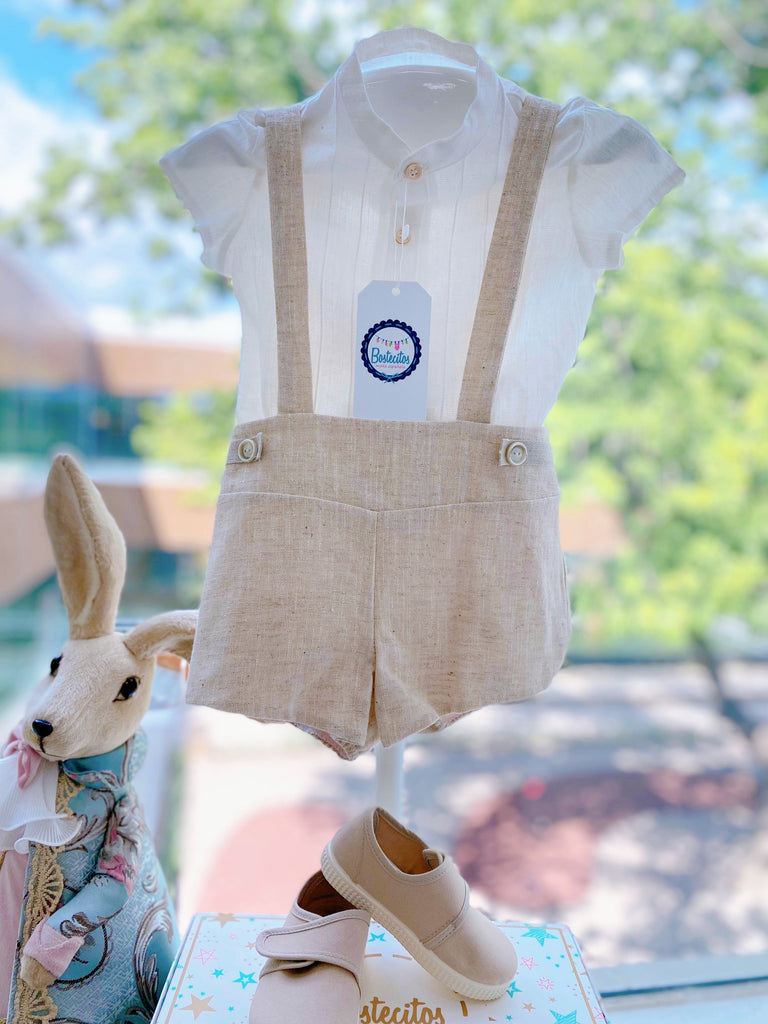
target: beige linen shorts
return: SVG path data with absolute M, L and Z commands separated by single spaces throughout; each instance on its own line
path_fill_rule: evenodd
M 352 759 L 379 740 L 386 746 L 418 731 L 440 728 L 480 706 L 525 699 L 547 686 L 563 660 L 570 634 L 570 612 L 558 526 L 559 490 L 546 428 L 511 428 L 472 422 L 399 422 L 336 418 L 307 414 L 285 414 L 235 428 L 222 484 L 191 666 L 188 700 L 267 721 L 290 722 L 322 739 L 344 758 Z

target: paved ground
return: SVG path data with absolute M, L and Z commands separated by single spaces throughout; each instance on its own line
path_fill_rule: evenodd
M 706 676 L 698 666 L 573 666 L 563 671 L 547 692 L 529 703 L 479 711 L 441 734 L 413 738 L 405 754 L 406 818 L 411 827 L 434 844 L 449 849 L 472 886 L 476 901 L 498 918 L 567 921 L 579 937 L 590 966 L 709 953 L 760 952 L 768 948 L 768 798 L 764 736 L 747 737 L 718 711 Z M 285 914 L 301 884 L 317 867 L 322 846 L 345 820 L 375 801 L 374 757 L 368 754 L 349 764 L 291 726 L 262 726 L 238 717 L 195 707 L 186 719 L 180 914 L 183 925 L 196 910 Z M 741 698 L 768 702 L 768 669 L 735 663 L 725 668 L 730 693 Z

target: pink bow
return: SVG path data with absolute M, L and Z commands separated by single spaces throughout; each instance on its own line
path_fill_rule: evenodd
M 3 756 L 18 755 L 17 780 L 19 787 L 23 789 L 33 780 L 43 759 L 38 751 L 23 739 L 21 722 L 14 727 L 11 733 L 10 740 L 3 752 Z

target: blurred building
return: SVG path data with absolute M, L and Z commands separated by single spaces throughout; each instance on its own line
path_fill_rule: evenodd
M 125 536 L 129 550 L 128 578 L 122 608 L 135 607 L 136 614 L 197 601 L 213 527 L 214 503 L 199 501 L 200 475 L 168 466 L 148 465 L 131 448 L 131 431 L 140 421 L 140 406 L 148 399 L 165 402 L 175 391 L 200 394 L 237 388 L 238 346 L 229 341 L 180 330 L 177 334 L 93 329 L 18 252 L 0 245 L 0 609 L 0 642 L 40 644 L 41 609 L 58 605 L 53 559 L 42 515 L 44 486 L 52 453 L 65 447 L 75 453 L 103 494 Z M 614 511 L 601 505 L 561 512 L 563 547 L 570 554 L 589 559 L 610 557 L 622 542 L 623 528 Z M 3 690 L 3 655 L 0 649 L 0 697 Z
M 231 344 L 181 337 L 113 336 L 97 333 L 7 246 L 0 249 L 0 567 L 0 604 L 13 603 L 53 574 L 53 561 L 42 517 L 42 499 L 51 453 L 69 447 L 81 460 L 100 489 L 126 537 L 128 548 L 173 556 L 206 552 L 214 524 L 212 508 L 190 500 L 202 481 L 193 473 L 143 465 L 130 446 L 130 434 L 139 421 L 140 404 L 148 399 L 162 401 L 172 393 L 235 389 L 237 381 L 237 351 Z
M 229 340 L 124 331 L 97 331 L 59 295 L 25 257 L 0 245 L 0 699 L 19 671 L 18 654 L 39 648 L 45 636 L 61 628 L 53 559 L 43 520 L 43 492 L 52 453 L 67 448 L 78 457 L 103 494 L 125 536 L 130 553 L 124 603 L 137 614 L 196 601 L 213 526 L 213 507 L 197 497 L 203 479 L 197 473 L 143 463 L 130 446 L 131 431 L 140 422 L 140 406 L 148 399 L 162 402 L 175 392 L 201 393 L 236 388 L 239 348 Z

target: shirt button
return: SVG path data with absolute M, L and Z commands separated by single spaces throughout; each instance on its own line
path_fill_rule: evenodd
M 519 441 L 512 441 L 506 446 L 505 453 L 505 459 L 509 465 L 518 466 L 524 464 L 527 459 L 527 449 L 524 443 Z
M 398 244 L 403 245 L 408 244 L 411 239 L 410 227 L 406 225 L 405 229 L 398 227 L 395 232 L 395 239 Z
M 416 180 L 420 178 L 424 169 L 421 164 L 417 162 L 411 162 L 404 168 L 404 176 L 409 179 Z

